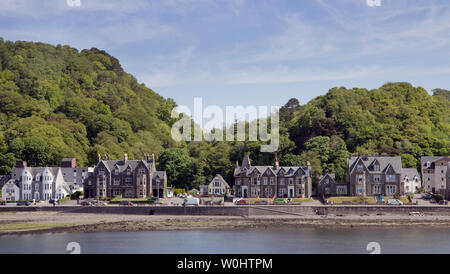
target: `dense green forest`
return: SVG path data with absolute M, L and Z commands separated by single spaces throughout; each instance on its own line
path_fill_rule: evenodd
M 141 159 L 144 153 L 156 153 L 159 169 L 167 171 L 170 184 L 176 187 L 192 188 L 205 183 L 220 172 L 229 183 L 233 184 L 232 173 L 237 160 L 241 161 L 244 152 L 249 151 L 253 164 L 274 164 L 274 154 L 259 152 L 260 142 L 202 142 L 176 143 L 171 139 L 170 128 L 175 121 L 169 115 L 176 104 L 173 100 L 164 98 L 137 81 L 133 76 L 125 72 L 117 59 L 105 52 L 94 48 L 82 51 L 66 46 L 26 42 L 11 42 L 0 39 L 0 172 L 7 175 L 17 159 L 24 159 L 34 166 L 57 165 L 63 157 L 76 157 L 79 165 L 95 165 L 98 154 L 109 154 L 112 159 L 121 159 L 124 153 L 128 153 L 130 158 Z M 388 83 L 377 89 L 371 90 L 359 88 L 335 88 L 303 105 L 296 99 L 291 99 L 280 109 L 280 147 L 278 153 L 281 165 L 305 165 L 307 160 L 311 163 L 316 175 L 328 170 L 335 173 L 340 180 L 345 179 L 346 158 L 352 153 L 367 154 L 401 155 L 405 167 L 417 167 L 420 157 L 424 155 L 448 155 L 450 151 L 450 90 L 435 89 L 432 96 L 421 87 L 414 87 L 408 83 Z

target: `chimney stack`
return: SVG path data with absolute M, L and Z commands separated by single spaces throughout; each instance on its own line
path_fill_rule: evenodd
M 124 162 L 127 162 L 128 160 L 128 154 L 126 153 L 124 153 Z
M 279 167 L 279 162 L 277 153 L 275 153 L 275 166 L 277 170 Z
M 99 163 L 102 159 L 101 158 L 101 154 L 99 152 L 98 157 L 98 161 Z
M 156 172 L 156 165 L 155 156 L 152 152 L 152 172 Z
M 16 161 L 16 168 L 23 168 L 27 167 L 27 162 L 25 161 Z

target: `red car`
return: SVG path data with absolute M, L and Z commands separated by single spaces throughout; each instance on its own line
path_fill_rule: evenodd
M 236 205 L 248 205 L 249 203 L 249 201 L 247 200 L 241 199 L 243 200 L 238 200 L 236 203 Z
M 83 201 L 79 204 L 82 206 L 92 206 L 92 203 L 88 201 Z

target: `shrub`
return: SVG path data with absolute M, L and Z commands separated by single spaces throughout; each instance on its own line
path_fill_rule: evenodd
M 440 203 L 438 202 L 445 199 L 444 198 L 443 195 L 439 194 L 435 194 L 434 196 L 434 200 L 435 198 L 436 202 Z
M 401 197 L 400 193 L 398 192 L 396 192 L 393 197 L 395 199 L 400 199 Z

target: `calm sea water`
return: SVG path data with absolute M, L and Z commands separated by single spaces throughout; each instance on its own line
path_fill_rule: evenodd
M 66 233 L 7 236 L 0 237 L 0 253 L 71 253 L 65 249 L 70 241 L 80 243 L 81 253 L 161 253 L 196 254 L 200 253 L 213 254 L 241 253 L 245 254 L 310 253 L 371 253 L 366 250 L 368 242 L 378 242 L 381 248 L 381 253 L 450 253 L 450 229 L 424 228 L 375 228 L 337 229 L 302 228 L 294 230 L 255 230 L 233 231 L 168 231 L 134 232 L 82 233 Z

